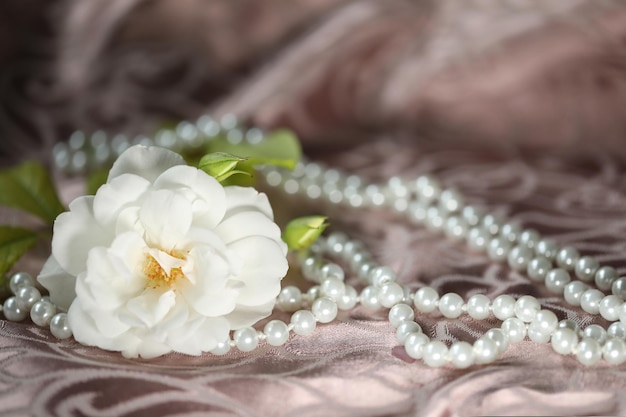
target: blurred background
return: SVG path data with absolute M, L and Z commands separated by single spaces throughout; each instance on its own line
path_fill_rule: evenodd
M 245 122 L 263 127 L 286 126 L 296 130 L 309 152 L 324 152 L 395 134 L 420 143 L 444 143 L 451 148 L 480 147 L 488 152 L 546 152 L 585 157 L 600 150 L 626 161 L 626 2 L 620 0 L 141 0 L 4 0 L 0 5 L 0 163 L 4 165 L 32 157 L 49 160 L 52 144 L 67 139 L 74 130 L 149 135 L 166 120 L 194 120 L 207 113 L 218 116 L 232 112 Z

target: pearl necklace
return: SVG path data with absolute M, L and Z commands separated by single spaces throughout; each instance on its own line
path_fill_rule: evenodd
M 432 287 L 423 287 L 414 293 L 396 282 L 397 277 L 390 267 L 378 265 L 360 242 L 349 239 L 344 233 L 336 232 L 318 240 L 309 250 L 297 257 L 304 277 L 316 284 L 305 293 L 295 286 L 283 287 L 275 303 L 280 310 L 293 313 L 289 323 L 278 320 L 270 320 L 261 331 L 249 327 L 234 331 L 231 338 L 220 343 L 210 353 L 224 355 L 234 347 L 245 352 L 255 349 L 261 341 L 277 347 L 287 342 L 291 332 L 304 337 L 314 331 L 318 323 L 328 323 L 335 319 L 339 310 L 350 310 L 359 303 L 367 309 L 389 308 L 388 318 L 407 354 L 434 367 L 449 365 L 459 368 L 494 362 L 510 343 L 520 342 L 526 338 L 538 343 L 550 343 L 556 352 L 566 355 L 573 354 L 583 365 L 593 365 L 603 358 L 607 363 L 617 365 L 626 361 L 626 328 L 621 321 L 626 321 L 626 277 L 618 278 L 615 268 L 600 265 L 594 257 L 580 255 L 574 247 L 559 247 L 555 241 L 542 238 L 536 230 L 522 230 L 516 225 L 500 221 L 498 217 L 466 204 L 458 191 L 441 187 L 436 179 L 423 175 L 412 182 L 395 176 L 385 184 L 367 184 L 363 178 L 310 162 L 304 162 L 292 172 L 270 168 L 261 170 L 267 184 L 290 194 L 297 194 L 356 209 L 363 207 L 391 208 L 409 218 L 411 222 L 442 233 L 454 240 L 464 240 L 472 250 L 485 252 L 492 261 L 506 263 L 515 271 L 525 271 L 531 280 L 544 283 L 550 292 L 562 295 L 566 302 L 590 314 L 600 315 L 612 324 L 606 329 L 594 323 L 581 330 L 572 320 L 559 321 L 552 311 L 543 308 L 535 297 L 526 295 L 516 298 L 502 294 L 493 300 L 479 293 L 465 300 L 457 293 L 440 294 Z M 180 122 L 175 131 L 161 130 L 153 139 L 143 136 L 131 140 L 118 134 L 110 143 L 103 132 L 97 132 L 88 139 L 81 133 L 75 133 L 67 144 L 58 144 L 54 150 L 54 160 L 58 169 L 73 174 L 84 172 L 87 168 L 104 166 L 133 144 L 157 145 L 176 150 L 199 148 L 204 142 L 224 133 L 230 142 L 259 143 L 263 138 L 263 132 L 256 128 L 245 131 L 239 127 L 234 116 L 226 115 L 218 122 L 204 115 L 196 123 Z M 10 278 L 10 290 L 14 295 L 5 301 L 2 310 L 7 321 L 22 321 L 28 314 L 36 325 L 49 327 L 55 337 L 62 339 L 71 337 L 66 315 L 37 290 L 30 275 L 19 271 Z M 441 341 L 430 339 L 415 320 L 415 310 L 426 315 L 437 311 L 446 318 L 455 319 L 465 314 L 478 321 L 493 316 L 502 321 L 501 326 L 489 330 L 472 344 L 458 340 L 449 347 Z M 350 273 L 358 278 L 364 286 L 359 295 L 354 287 L 345 283 L 346 272 L 331 258 L 349 266 Z

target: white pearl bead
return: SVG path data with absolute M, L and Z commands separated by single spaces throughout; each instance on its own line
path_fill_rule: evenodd
M 390 284 L 385 284 L 380 287 L 379 295 L 379 299 L 382 306 L 389 308 L 403 301 L 404 296 L 404 292 L 403 287 L 396 283 L 388 283 Z
M 533 229 L 527 229 L 521 232 L 518 240 L 520 244 L 524 245 L 529 248 L 534 249 L 539 241 L 540 237 L 539 233 Z
M 372 286 L 367 286 L 361 291 L 360 300 L 361 304 L 366 308 L 371 309 L 379 309 L 381 306 L 379 298 L 379 288 Z
M 592 314 L 599 314 L 599 306 L 601 301 L 604 297 L 604 294 L 600 291 L 596 289 L 589 289 L 583 293 L 580 299 L 580 304 L 582 309 L 586 312 Z
M 558 322 L 557 328 L 568 328 L 572 330 L 576 333 L 578 334 L 580 332 L 580 328 L 578 324 L 575 321 L 567 319 L 565 319 Z
M 355 307 L 358 297 L 357 293 L 355 288 L 349 285 L 345 285 L 345 290 L 343 295 L 337 300 L 336 300 L 338 308 L 341 310 L 349 310 Z
M 230 350 L 231 349 L 230 340 L 225 340 L 227 341 L 217 342 L 216 346 L 209 352 L 215 355 L 219 355 L 219 356 L 227 354 Z
M 467 236 L 467 243 L 470 249 L 478 251 L 485 251 L 490 241 L 491 237 L 490 233 L 485 229 L 481 227 L 473 227 L 469 232 Z
M 503 321 L 501 328 L 503 332 L 508 338 L 511 343 L 517 343 L 523 341 L 526 336 L 526 326 L 523 321 L 515 317 L 511 317 Z
M 292 286 L 285 286 L 281 291 L 277 299 L 277 307 L 283 311 L 290 312 L 295 311 L 301 307 L 302 303 L 302 295 L 301 291 L 298 287 Z
M 397 304 L 392 307 L 389 312 L 388 317 L 391 324 L 395 327 L 399 326 L 402 322 L 407 321 L 412 321 L 414 318 L 414 311 L 409 305 L 405 304 Z
M 541 307 L 540 303 L 535 297 L 526 295 L 521 297 L 516 301 L 515 306 L 515 314 L 518 318 L 527 323 L 531 322 L 535 317 L 538 311 L 540 311 Z
M 430 342 L 429 338 L 421 332 L 414 332 L 407 335 L 405 340 L 404 345 L 406 352 L 411 358 L 417 359 L 421 359 L 423 355 L 423 349 L 426 344 Z
M 501 228 L 500 232 L 500 236 L 507 240 L 513 244 L 517 241 L 518 237 L 521 232 L 521 229 L 519 225 L 514 223 L 505 223 Z
M 56 312 L 56 306 L 49 301 L 45 300 L 40 300 L 31 307 L 30 314 L 31 319 L 36 325 L 41 326 L 48 326 L 52 318 Z
M 568 271 L 573 271 L 578 260 L 580 256 L 578 250 L 571 246 L 567 246 L 562 248 L 556 255 L 556 262 L 559 267 L 567 270 Z
M 425 226 L 431 230 L 438 231 L 442 230 L 444 224 L 446 220 L 445 213 L 444 213 L 436 207 L 431 206 L 427 210 Z
M 476 363 L 481 364 L 485 364 L 493 362 L 497 358 L 498 352 L 498 348 L 496 342 L 490 339 L 483 337 L 481 337 L 474 342 L 473 346 L 473 350 L 475 357 Z
M 259 340 L 257 332 L 254 328 L 250 327 L 246 327 L 238 330 L 234 332 L 233 339 L 237 348 L 243 352 L 248 352 L 253 350 L 259 345 Z
M 487 253 L 490 258 L 495 261 L 503 261 L 507 259 L 509 251 L 510 251 L 512 246 L 511 242 L 502 237 L 496 237 L 490 241 L 487 249 Z
M 588 337 L 598 341 L 601 345 L 605 342 L 607 338 L 607 334 L 606 330 L 602 327 L 596 324 L 591 324 L 584 329 L 583 334 L 586 337 Z
M 460 241 L 466 238 L 468 232 L 468 228 L 465 222 L 460 217 L 454 216 L 447 219 L 444 229 L 445 229 L 446 236 L 454 240 Z
M 620 322 L 615 322 L 610 325 L 607 330 L 607 334 L 608 336 L 622 339 L 626 339 L 626 327 Z
M 493 214 L 486 214 L 483 218 L 481 224 L 491 235 L 497 235 L 500 231 L 502 226 L 502 222 L 499 217 Z
M 473 346 L 466 342 L 460 341 L 454 343 L 449 350 L 450 361 L 455 367 L 460 369 L 464 369 L 474 364 L 474 355 Z
M 320 284 L 320 290 L 322 295 L 330 298 L 334 300 L 337 300 L 341 298 L 345 292 L 345 285 L 343 281 L 337 278 L 331 277 L 323 279 Z
M 434 311 L 437 307 L 439 299 L 439 296 L 436 290 L 430 287 L 422 287 L 415 293 L 414 298 L 414 304 L 417 309 L 421 312 L 428 313 Z
M 12 275 L 9 281 L 9 287 L 11 291 L 14 295 L 18 292 L 19 288 L 26 286 L 34 287 L 35 283 L 31 275 L 25 272 L 19 272 Z
M 597 287 L 602 291 L 607 291 L 611 290 L 614 282 L 618 277 L 617 271 L 612 267 L 608 266 L 604 266 L 597 270 L 594 276 L 594 281 Z
M 467 303 L 467 312 L 470 317 L 476 320 L 483 320 L 490 316 L 490 301 L 488 297 L 482 294 L 475 294 L 470 297 Z
M 386 284 L 389 284 L 395 282 L 397 278 L 395 273 L 390 267 L 386 266 L 381 266 L 373 269 L 370 274 L 371 283 L 376 286 L 380 287 Z
M 337 315 L 338 311 L 338 307 L 334 300 L 326 297 L 321 297 L 314 301 L 312 305 L 312 312 L 318 322 L 324 323 L 328 323 L 335 319 Z
M 2 311 L 4 315 L 7 320 L 12 321 L 18 322 L 23 320 L 26 318 L 28 311 L 19 307 L 16 297 L 13 296 L 6 299 L 3 305 Z
M 307 290 L 306 297 L 308 302 L 311 303 L 322 295 L 321 294 L 320 286 L 316 285 L 317 286 L 313 286 Z
M 370 276 L 371 270 L 375 268 L 375 264 L 372 262 L 368 262 L 361 263 L 358 267 L 354 267 L 351 269 L 357 270 L 358 277 L 360 281 L 366 284 L 371 284 L 371 281 Z
M 439 301 L 438 307 L 442 315 L 447 318 L 457 318 L 462 314 L 463 300 L 459 294 L 453 293 L 448 293 L 443 295 Z
M 419 202 L 414 202 L 410 203 L 407 212 L 409 219 L 414 223 L 423 225 L 426 219 L 427 211 L 427 206 L 421 202 L 417 201 Z
M 546 258 L 542 256 L 537 256 L 531 260 L 528 264 L 527 269 L 527 274 L 531 280 L 538 282 L 544 282 L 546 276 L 548 272 L 552 269 L 552 265 L 551 261 Z
M 51 318 L 50 325 L 50 331 L 56 338 L 60 339 L 64 339 L 68 338 L 72 336 L 72 332 L 69 326 L 66 313 L 58 313 Z
M 358 273 L 360 279 L 368 283 L 372 282 L 367 281 L 369 273 L 375 266 L 371 261 L 370 257 L 367 253 L 361 252 L 357 252 L 350 257 L 349 262 L 350 269 L 351 269 Z
M 580 300 L 582 296 L 590 287 L 586 284 L 580 281 L 572 281 L 565 286 L 563 295 L 566 302 L 573 306 L 580 306 Z
M 527 334 L 530 340 L 536 343 L 542 343 L 540 344 L 546 343 L 550 341 L 551 333 L 542 331 L 540 327 L 531 323 L 527 330 Z
M 600 302 L 599 307 L 599 312 L 602 317 L 609 321 L 615 321 L 619 319 L 619 310 L 623 301 L 616 295 L 608 295 L 603 298 Z
M 574 349 L 578 343 L 578 337 L 576 332 L 571 329 L 567 328 L 558 328 L 552 335 L 551 340 L 551 344 L 553 348 L 557 353 L 565 355 L 572 353 Z
M 565 269 L 560 268 L 556 268 L 551 270 L 546 274 L 545 281 L 546 288 L 551 292 L 558 294 L 562 294 L 566 285 L 572 280 L 569 274 Z
M 601 359 L 602 355 L 602 349 L 600 345 L 596 340 L 586 337 L 584 337 L 578 344 L 576 351 L 576 356 L 579 362 L 584 365 L 588 366 L 592 365 L 596 363 Z
M 462 208 L 461 215 L 464 220 L 468 226 L 474 227 L 479 225 L 484 215 L 484 211 L 474 206 L 468 205 Z
M 315 330 L 316 326 L 316 321 L 315 317 L 311 311 L 305 310 L 299 310 L 294 313 L 291 317 L 290 323 L 293 325 L 293 329 L 294 333 L 298 335 L 305 336 L 311 334 Z
M 590 256 L 584 256 L 579 258 L 575 265 L 575 273 L 578 278 L 583 281 L 588 282 L 592 281 L 599 267 L 598 261 L 594 258 Z
M 623 300 L 626 299 L 626 277 L 621 277 L 616 279 L 613 283 L 611 287 L 611 292 L 615 295 L 619 297 Z
M 404 344 L 407 338 L 410 333 L 417 333 L 422 332 L 421 326 L 415 322 L 406 320 L 400 323 L 397 327 L 396 334 L 396 338 L 400 344 Z
M 552 311 L 543 309 L 537 312 L 532 322 L 531 323 L 531 327 L 535 328 L 543 333 L 551 334 L 557 327 L 558 323 L 558 320 L 556 316 Z
M 287 341 L 289 337 L 289 333 L 288 326 L 283 322 L 279 320 L 273 320 L 264 325 L 264 333 L 266 337 L 267 343 L 273 346 L 281 346 Z
M 545 238 L 538 242 L 535 250 L 537 254 L 542 256 L 550 260 L 554 260 L 559 249 L 557 244 L 554 240 Z
M 345 273 L 343 269 L 338 265 L 334 263 L 327 263 L 321 267 L 320 272 L 320 277 L 322 281 L 329 278 L 333 278 L 342 281 L 345 279 Z M 335 243 L 335 248 L 337 245 Z
M 517 271 L 523 271 L 527 269 L 529 263 L 533 258 L 534 252 L 529 248 L 525 246 L 519 245 L 513 248 L 509 253 L 507 259 L 508 265 L 513 269 Z
M 496 297 L 492 305 L 492 310 L 495 317 L 501 320 L 505 320 L 509 318 L 514 316 L 515 312 L 515 305 L 516 301 L 512 296 L 508 295 L 501 295 Z
M 416 179 L 415 187 L 418 197 L 421 201 L 429 202 L 434 200 L 438 198 L 441 192 L 441 187 L 436 179 L 428 176 L 421 176 Z
M 607 341 L 604 345 L 602 349 L 603 357 L 606 362 L 612 365 L 618 365 L 623 363 L 626 359 L 626 342 L 621 339 L 616 339 L 614 338 Z
M 439 204 L 440 208 L 450 213 L 456 212 L 460 210 L 464 204 L 463 198 L 461 194 L 457 191 L 453 189 L 447 189 L 440 193 Z
M 448 349 L 446 345 L 442 341 L 433 340 L 426 344 L 423 348 L 423 359 L 425 363 L 429 366 L 434 367 L 439 367 L 445 365 L 447 361 Z
M 484 337 L 491 340 L 495 342 L 498 349 L 498 353 L 503 353 L 507 348 L 509 344 L 509 339 L 507 335 L 500 329 L 492 328 L 485 333 Z

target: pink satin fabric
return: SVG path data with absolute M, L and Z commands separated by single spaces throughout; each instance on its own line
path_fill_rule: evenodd
M 193 118 L 207 111 L 218 115 L 232 111 L 261 126 L 288 126 L 299 132 L 308 155 L 330 165 L 375 181 L 433 173 L 447 186 L 457 187 L 468 200 L 540 232 L 626 274 L 626 123 L 625 67 L 626 10 L 620 1 L 407 1 L 210 1 L 58 1 L 45 8 L 51 29 L 36 45 L 52 45 L 53 56 L 37 56 L 39 64 L 7 66 L 2 102 L 3 164 L 27 157 L 49 158 L 51 145 L 76 128 L 149 133 L 165 118 Z M 371 311 L 359 306 L 306 337 L 294 336 L 281 348 L 266 346 L 245 354 L 234 350 L 224 357 L 171 355 L 149 361 L 124 359 L 120 355 L 57 339 L 31 323 L 0 322 L 0 411 L 10 415 L 239 416 L 417 416 L 514 415 L 626 415 L 626 366 L 582 366 L 572 357 L 559 356 L 548 346 L 526 341 L 509 347 L 496 363 L 462 370 L 428 367 L 409 358 L 396 340 L 385 310 Z M 391 266 L 412 290 L 427 285 L 464 295 L 532 294 L 559 316 L 584 325 L 607 322 L 568 305 L 529 278 L 409 221 L 389 210 L 354 210 L 288 197 L 267 188 L 280 223 L 298 214 L 328 213 L 333 227 L 363 241 L 379 263 Z M 500 322 L 492 318 L 486 323 L 421 314 L 416 319 L 430 336 L 449 344 L 457 340 L 472 341 Z M 45 243 L 15 268 L 37 273 L 49 251 Z M 83 192 L 83 179 L 57 177 L 65 202 Z M 1 223 L 32 224 L 33 220 L 2 210 Z M 308 284 L 295 269 L 284 281 L 306 288 Z M 289 319 L 278 311 L 274 317 Z

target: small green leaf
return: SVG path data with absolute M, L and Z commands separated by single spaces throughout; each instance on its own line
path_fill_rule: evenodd
M 220 182 L 222 182 L 233 175 L 238 174 L 252 175 L 251 167 L 241 164 L 247 159 L 223 152 L 217 152 L 213 153 L 210 153 L 202 157 L 199 163 L 198 168 L 204 171 L 215 178 Z
M 317 239 L 328 226 L 326 222 L 327 218 L 326 216 L 307 216 L 294 219 L 288 223 L 282 237 L 290 249 L 297 250 L 302 250 L 307 248 L 317 240 Z
M 108 176 L 108 170 L 104 169 L 98 170 L 90 173 L 87 179 L 87 194 L 91 195 L 95 195 L 97 191 L 100 187 L 106 183 Z
M 0 204 L 20 209 L 35 215 L 47 222 L 51 224 L 58 215 L 66 210 L 60 201 L 49 172 L 40 164 L 32 161 L 28 161 L 16 167 L 4 171 L 0 173 Z
M 0 276 L 3 276 L 27 250 L 33 246 L 37 241 L 38 237 L 36 233 L 26 229 L 16 227 L 4 226 L 0 226 Z
M 271 165 L 283 167 L 289 169 L 293 169 L 301 158 L 302 152 L 300 144 L 294 133 L 288 130 L 282 129 L 269 133 L 264 140 L 257 144 L 241 143 L 237 144 L 233 144 L 225 140 L 213 140 L 207 145 L 209 152 L 223 152 L 238 156 L 247 159 L 252 166 L 261 165 Z

